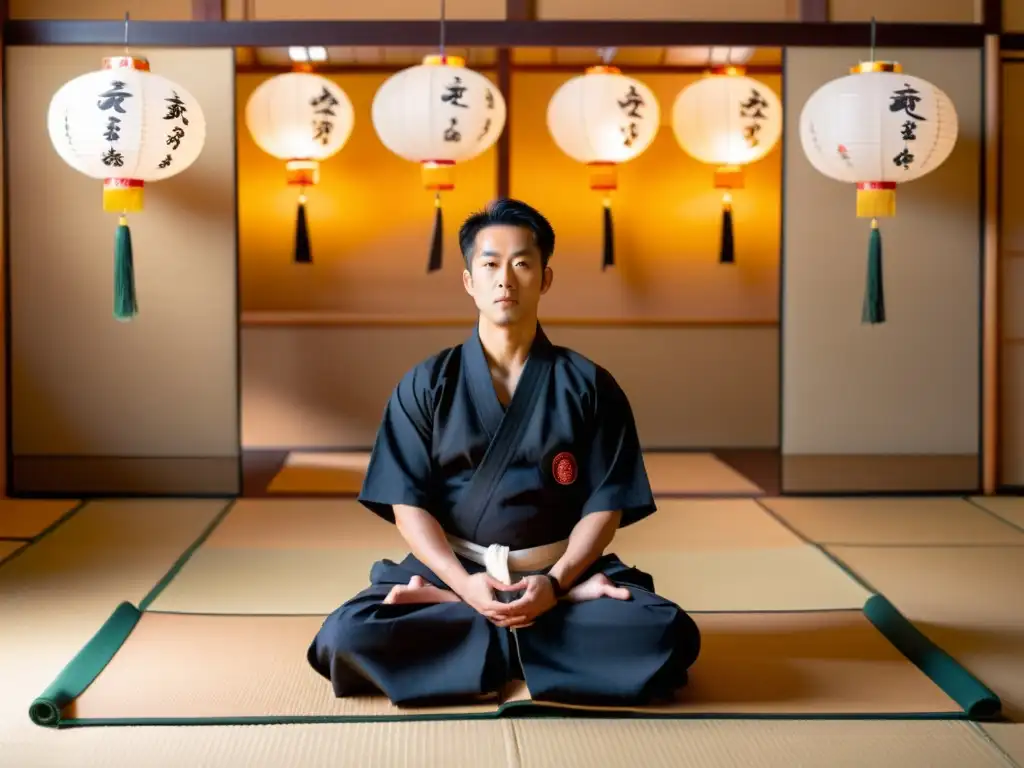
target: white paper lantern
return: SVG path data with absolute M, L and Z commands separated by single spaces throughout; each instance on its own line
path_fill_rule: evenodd
M 958 136 L 958 118 L 952 102 L 942 90 L 923 79 L 903 73 L 899 64 L 890 62 L 867 62 L 854 68 L 853 73 L 822 85 L 806 102 L 800 116 L 800 140 L 808 160 L 816 170 L 837 181 L 857 184 L 857 216 L 872 218 L 895 215 L 895 185 L 918 179 L 941 165 L 951 154 Z
M 590 189 L 604 193 L 604 231 L 603 268 L 614 265 L 614 240 L 609 193 L 617 188 L 617 166 L 640 156 L 651 144 L 659 131 L 661 116 L 659 103 L 652 91 L 640 80 L 623 75 L 617 67 L 603 65 L 588 68 L 584 73 L 563 83 L 549 101 L 547 112 L 547 124 L 550 135 L 561 151 L 577 162 L 587 165 L 590 172 Z
M 255 89 L 246 103 L 245 114 L 246 125 L 256 145 L 266 153 L 289 164 L 289 179 L 302 179 L 315 184 L 319 178 L 319 164 L 338 153 L 350 138 L 354 125 L 354 111 L 351 101 L 343 89 L 329 79 L 309 71 L 294 71 L 267 79 Z
M 856 216 L 873 219 L 869 263 L 869 287 L 863 314 L 865 322 L 884 322 L 885 315 L 881 271 L 881 247 L 877 218 L 895 216 L 896 185 L 920 178 L 940 166 L 951 154 L 958 136 L 958 119 L 954 105 L 944 92 L 924 79 L 904 74 L 899 63 L 871 61 L 854 67 L 850 74 L 827 83 L 812 94 L 801 111 L 799 130 L 802 148 L 811 165 L 822 174 L 838 181 L 855 184 L 857 189 Z
M 578 162 L 605 170 L 594 175 L 594 189 L 615 188 L 616 175 L 613 166 L 635 159 L 651 145 L 660 127 L 660 106 L 653 92 L 641 81 L 624 75 L 614 66 L 597 66 L 563 83 L 549 101 L 547 112 L 547 126 L 552 138 L 561 151 Z
M 422 165 L 424 186 L 437 192 L 454 189 L 454 165 L 477 157 L 495 143 L 505 127 L 506 105 L 500 90 L 488 78 L 466 67 L 463 58 L 454 56 L 427 56 L 422 64 L 407 68 L 391 76 L 376 92 L 371 111 L 373 125 L 379 139 L 388 150 L 402 158 Z
M 48 112 L 48 132 L 56 152 L 72 168 L 91 178 L 104 180 L 104 210 L 116 212 L 142 211 L 144 183 L 163 180 L 183 172 L 200 156 L 206 138 L 206 122 L 200 105 L 186 89 L 164 77 L 151 73 L 147 59 L 131 56 L 105 57 L 102 70 L 81 75 L 63 85 L 52 98 Z
M 730 66 L 716 70 L 685 88 L 678 94 L 673 105 L 672 124 L 675 137 L 683 151 L 700 162 L 715 166 L 715 187 L 728 190 L 741 189 L 744 185 L 743 166 L 759 161 L 778 144 L 781 136 L 783 111 L 780 99 L 770 87 L 745 75 L 743 68 Z M 726 191 L 723 196 L 720 263 L 733 263 L 735 259 L 732 214 L 732 192 Z
M 306 189 L 319 183 L 321 163 L 338 153 L 350 138 L 354 125 L 354 109 L 345 91 L 332 81 L 303 68 L 266 79 L 255 89 L 246 103 L 245 114 L 246 125 L 256 145 L 266 153 L 285 162 L 288 184 L 299 187 L 294 253 L 294 260 L 299 263 L 310 263 L 312 259 L 306 211 Z
M 389 151 L 406 160 L 420 164 L 423 187 L 435 193 L 435 220 L 428 271 L 435 271 L 441 268 L 443 218 L 439 193 L 455 189 L 455 165 L 471 160 L 493 146 L 505 128 L 507 109 L 502 93 L 488 78 L 466 67 L 463 57 L 447 55 L 426 56 L 422 64 L 404 69 L 389 78 L 377 91 L 372 104 L 371 117 L 378 138 Z
M 118 319 L 129 319 L 138 312 L 134 288 L 134 270 L 127 214 L 143 210 L 145 183 L 167 179 L 188 169 L 200 156 L 206 139 L 206 121 L 200 104 L 185 88 L 159 75 L 151 73 L 148 61 L 142 57 L 126 55 L 104 58 L 101 70 L 82 75 L 68 82 L 57 91 L 50 102 L 47 118 L 49 137 L 56 152 L 70 167 L 91 178 L 103 180 L 103 210 L 121 213 L 115 245 L 114 315 Z
M 721 167 L 739 167 L 759 161 L 776 146 L 781 136 L 782 124 L 782 107 L 780 99 L 770 87 L 743 74 L 741 68 L 732 67 L 708 75 L 683 89 L 677 96 L 673 106 L 672 125 L 676 139 L 685 152 L 700 162 Z

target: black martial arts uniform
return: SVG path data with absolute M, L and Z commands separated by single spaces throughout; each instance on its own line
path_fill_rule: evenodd
M 540 327 L 508 409 L 499 402 L 478 334 L 416 366 L 400 380 L 386 407 L 359 499 L 367 508 L 393 524 L 392 504 L 420 507 L 436 517 L 447 534 L 487 547 L 495 543 L 519 550 L 566 540 L 581 517 L 598 511 L 622 511 L 621 526 L 631 525 L 656 511 L 630 406 L 623 391 L 606 371 L 573 351 L 552 345 Z M 465 603 L 381 605 L 391 588 L 417 575 L 439 587 L 447 586 L 411 554 L 400 565 L 386 559 L 372 565 L 369 586 L 327 617 L 307 652 L 310 664 L 331 682 L 337 697 L 382 692 L 399 706 L 477 697 L 502 690 L 511 677 L 524 676 L 533 699 L 572 703 L 635 705 L 667 698 L 687 681 L 687 671 L 699 653 L 700 637 L 696 625 L 680 607 L 656 594 L 651 576 L 607 553 L 576 580 L 578 584 L 599 571 L 631 591 L 631 601 L 603 598 L 578 604 L 562 600 L 527 628 L 513 632 L 495 626 Z M 485 569 L 460 557 L 469 574 Z

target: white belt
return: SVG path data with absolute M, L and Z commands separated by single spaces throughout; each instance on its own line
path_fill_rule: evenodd
M 493 544 L 486 547 L 447 534 L 447 539 L 455 553 L 473 562 L 483 566 L 491 577 L 505 584 L 513 584 L 512 573 L 538 571 L 551 567 L 562 557 L 568 546 L 568 540 L 522 550 L 511 550 L 508 546 Z

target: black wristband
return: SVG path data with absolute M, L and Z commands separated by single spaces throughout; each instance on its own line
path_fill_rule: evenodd
M 560 597 L 564 595 L 564 592 L 560 583 L 556 577 L 549 572 L 544 575 L 548 578 L 552 585 L 554 593 L 556 597 Z

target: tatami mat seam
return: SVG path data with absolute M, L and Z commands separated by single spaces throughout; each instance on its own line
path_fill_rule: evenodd
M 968 721 L 969 724 L 979 737 L 983 740 L 988 743 L 989 747 L 996 752 L 1006 760 L 1007 764 L 1013 768 L 1024 768 L 1009 752 L 1000 745 L 992 735 L 984 728 L 982 723 Z
M 0 567 L 4 566 L 23 554 L 43 540 L 86 507 L 93 501 L 98 501 L 95 499 L 80 499 L 74 506 L 53 522 L 37 535 L 28 539 L 25 545 L 16 550 L 6 557 L 0 560 Z
M 511 743 L 512 753 L 511 757 L 514 759 L 515 763 L 510 763 L 508 768 L 524 768 L 523 749 L 518 728 L 518 722 L 516 719 L 506 720 L 507 725 L 506 732 L 511 734 Z
M 238 502 L 238 499 L 233 499 L 226 502 L 224 508 L 220 510 L 197 538 L 179 557 L 168 571 L 139 603 L 138 608 L 139 612 L 145 612 L 150 604 L 160 595 L 180 572 L 192 556 L 212 534 Z
M 862 587 L 873 594 L 881 595 L 882 593 L 865 579 L 858 574 L 842 560 L 829 551 L 821 544 L 811 539 L 790 523 L 783 517 L 774 511 L 759 499 L 753 499 L 755 503 L 768 515 L 800 539 L 804 543 L 814 548 L 827 558 L 837 567 Z
M 1024 533 L 1024 527 L 1019 526 L 1015 523 L 1005 518 L 1001 515 L 978 502 L 973 498 L 965 496 L 963 500 L 1012 529 L 1020 533 Z
M 6 555 L 1 557 L 0 558 L 0 568 L 8 561 L 12 559 L 26 548 L 27 544 L 26 546 L 22 546 L 15 549 Z

